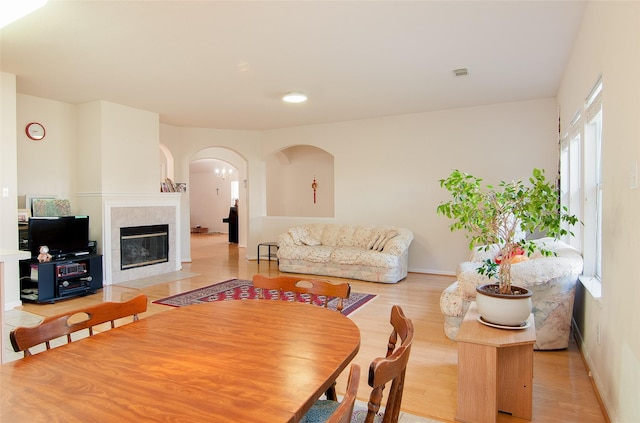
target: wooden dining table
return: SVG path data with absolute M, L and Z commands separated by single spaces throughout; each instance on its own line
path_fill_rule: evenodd
M 297 422 L 329 387 L 357 354 L 360 344 L 360 330 L 350 319 L 335 311 L 304 303 L 266 300 L 234 300 L 192 305 L 170 310 L 28 357 L 0 365 L 0 421 L 10 423 L 31 422 L 244 422 Z

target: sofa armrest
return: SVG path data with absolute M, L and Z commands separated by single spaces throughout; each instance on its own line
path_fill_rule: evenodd
M 570 256 L 556 256 L 542 257 L 512 265 L 511 271 L 513 284 L 525 287 L 544 284 L 557 279 L 569 276 L 575 276 L 576 279 L 581 274 L 583 265 L 582 257 L 578 254 Z
M 411 231 L 404 229 L 406 230 L 398 230 L 398 234 L 394 237 L 389 240 L 385 245 L 382 252 L 393 255 L 400 256 L 406 253 L 413 239 L 413 234 Z
M 547 283 L 551 281 L 573 276 L 577 279 L 578 275 L 582 272 L 583 262 L 581 255 L 576 251 L 572 249 L 558 251 L 558 256 L 540 257 L 514 264 L 511 266 L 512 282 L 515 286 L 530 287 Z M 495 283 L 497 279 L 490 279 L 483 275 L 477 274 L 477 269 L 481 266 L 482 262 L 463 262 L 458 266 L 457 277 L 459 286 L 463 293 L 468 297 L 475 297 L 475 287 L 487 283 Z
M 492 278 L 491 279 L 484 275 L 478 274 L 477 269 L 483 264 L 480 262 L 463 262 L 459 264 L 457 271 L 457 280 L 459 288 L 463 293 L 465 298 L 475 298 L 476 292 L 476 286 L 492 283 L 496 283 L 496 279 Z

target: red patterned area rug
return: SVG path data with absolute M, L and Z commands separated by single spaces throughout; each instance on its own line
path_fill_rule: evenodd
M 237 300 L 258 299 L 258 294 L 257 289 L 253 286 L 251 281 L 236 279 L 226 281 L 200 288 L 154 301 L 152 303 L 178 307 L 185 306 L 190 304 L 229 300 Z M 374 298 L 376 295 L 351 292 L 349 299 L 343 301 L 343 307 L 342 314 L 347 315 L 352 313 Z M 306 294 L 302 294 L 286 293 L 288 300 L 293 301 L 309 302 L 310 295 Z M 265 299 L 278 300 L 278 290 L 271 290 L 265 293 Z M 324 302 L 324 296 L 316 296 L 313 300 L 314 304 L 322 305 Z M 338 299 L 334 298 L 328 303 L 328 308 L 335 310 Z

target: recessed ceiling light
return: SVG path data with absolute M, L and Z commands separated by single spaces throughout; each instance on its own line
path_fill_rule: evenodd
M 283 101 L 291 103 L 299 103 L 304 102 L 307 100 L 307 96 L 303 93 L 299 92 L 290 92 L 283 97 Z

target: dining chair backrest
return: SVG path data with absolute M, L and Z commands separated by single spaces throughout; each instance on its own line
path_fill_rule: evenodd
M 324 296 L 323 306 L 327 307 L 331 298 L 338 297 L 338 302 L 336 307 L 337 311 L 341 312 L 343 308 L 343 300 L 349 298 L 350 292 L 350 286 L 347 282 L 333 283 L 326 280 L 308 279 L 304 278 L 287 276 L 267 277 L 258 274 L 253 277 L 253 283 L 254 287 L 259 288 L 259 297 L 264 299 L 264 290 L 278 290 L 280 298 L 284 298 L 284 292 L 290 292 L 300 294 L 308 294 L 311 296 Z
M 391 311 L 390 323 L 393 327 L 389 340 L 386 356 L 374 359 L 370 366 L 368 380 L 368 384 L 373 388 L 370 396 L 365 423 L 373 423 L 375 416 L 379 411 L 385 386 L 388 382 L 392 382 L 388 395 L 382 423 L 397 423 L 400 411 L 406 370 L 414 334 L 413 322 L 405 316 L 400 306 L 394 305 Z M 396 345 L 400 339 L 400 346 Z
M 356 364 L 352 364 L 350 370 L 347 386 L 347 390 L 340 404 L 324 423 L 349 423 L 351 422 L 356 399 L 360 376 L 360 367 Z
M 130 300 L 123 302 L 106 302 L 54 316 L 44 318 L 38 325 L 30 327 L 23 326 L 14 328 L 10 333 L 10 340 L 15 352 L 23 351 L 25 358 L 33 353 L 28 349 L 40 344 L 45 344 L 47 350 L 51 348 L 50 341 L 66 335 L 68 342 L 72 342 L 71 334 L 87 328 L 90 337 L 94 334 L 93 327 L 107 322 L 111 323 L 111 328 L 115 328 L 115 320 L 132 316 L 134 321 L 138 321 L 138 314 L 147 311 L 147 297 L 142 294 Z

